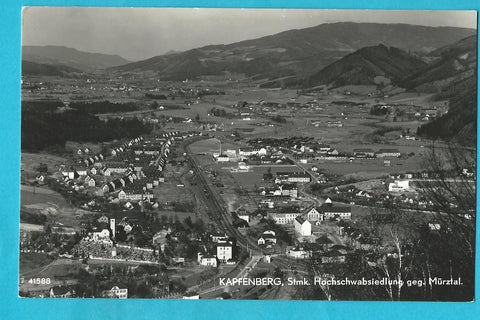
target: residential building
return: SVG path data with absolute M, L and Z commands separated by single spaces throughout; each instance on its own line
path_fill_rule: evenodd
M 126 288 L 122 289 L 117 286 L 115 286 L 111 288 L 113 289 L 102 291 L 102 297 L 106 298 L 110 298 L 127 299 L 128 297 L 128 289 Z
M 271 218 L 278 224 L 288 224 L 293 223 L 296 218 L 302 213 L 299 212 L 271 212 L 267 213 L 267 216 Z
M 316 222 L 323 221 L 323 215 L 320 210 L 314 207 L 310 207 L 312 208 L 307 209 L 306 214 L 305 212 L 307 220 L 311 222 Z
M 298 216 L 294 221 L 295 231 L 297 235 L 302 236 L 311 236 L 312 234 L 311 227 L 311 223 L 305 218 L 301 216 Z
M 200 265 L 210 267 L 217 267 L 217 259 L 215 256 L 211 255 L 205 255 L 199 252 L 198 254 L 197 261 Z
M 409 180 L 396 180 L 393 182 L 388 184 L 388 191 L 391 192 L 402 192 L 410 190 Z
M 400 157 L 401 154 L 399 150 L 397 149 L 380 149 L 377 153 L 377 157 Z
M 325 219 L 338 218 L 347 220 L 351 219 L 351 209 L 352 208 L 345 206 L 324 205 L 321 207 L 324 218 Z
M 277 242 L 276 236 L 274 231 L 265 231 L 259 238 L 257 241 L 257 244 L 260 245 L 276 244 Z
M 226 243 L 219 244 L 218 243 L 216 248 L 217 252 L 217 255 L 216 255 L 219 260 L 223 262 L 226 262 L 232 259 L 233 259 L 233 244 L 229 242 Z

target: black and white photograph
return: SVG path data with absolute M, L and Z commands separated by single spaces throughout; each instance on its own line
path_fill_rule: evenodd
M 473 302 L 475 289 L 477 98 L 477 11 L 190 8 L 68 7 L 38 7 L 23 7 L 21 53 L 21 139 L 18 296 L 25 298 L 197 299 L 367 301 L 440 301 Z

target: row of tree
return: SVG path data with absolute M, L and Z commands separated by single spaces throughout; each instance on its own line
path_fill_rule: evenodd
M 151 132 L 152 127 L 144 124 L 138 119 L 127 120 L 119 119 L 111 119 L 106 121 L 102 121 L 96 117 L 82 111 L 74 110 L 61 113 L 47 113 L 22 110 L 21 126 L 22 130 L 21 143 L 22 150 L 37 151 L 53 146 L 58 145 L 64 146 L 66 141 L 89 142 L 97 142 L 110 141 L 116 139 L 131 138 Z

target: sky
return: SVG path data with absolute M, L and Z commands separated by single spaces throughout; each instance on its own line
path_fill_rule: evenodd
M 67 7 L 27 7 L 23 9 L 22 30 L 22 45 L 56 45 L 69 47 L 83 51 L 110 54 L 117 54 L 131 61 L 137 61 L 173 51 L 182 51 L 211 44 L 227 44 L 269 35 L 288 30 L 310 27 L 325 23 L 349 21 L 355 22 L 402 23 L 431 26 L 449 26 L 469 28 L 477 28 L 477 17 L 475 11 L 410 11 L 388 10 L 327 10 L 305 9 L 220 9 L 172 8 L 107 8 Z

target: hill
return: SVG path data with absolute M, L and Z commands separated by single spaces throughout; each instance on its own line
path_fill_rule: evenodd
M 126 64 L 131 62 L 117 55 L 109 55 L 105 54 L 84 52 L 71 48 L 60 46 L 22 46 L 22 60 L 26 60 L 32 62 L 40 64 L 62 65 L 78 69 L 84 71 L 90 71 Z
M 454 140 L 463 145 L 472 146 L 476 146 L 477 126 L 477 83 L 470 78 L 455 84 L 455 91 L 449 100 L 449 110 L 447 114 L 443 115 L 439 118 L 434 120 L 419 127 L 417 133 L 421 136 L 432 138 L 440 138 L 446 140 Z
M 60 76 L 67 77 L 75 73 L 82 73 L 82 71 L 78 69 L 62 65 L 42 64 L 24 60 L 22 60 L 22 75 L 33 75 L 40 76 L 38 75 L 51 76 Z
M 477 58 L 477 42 L 476 35 L 462 39 L 450 45 L 445 46 L 429 53 L 428 57 L 432 61 L 423 68 L 403 79 L 403 86 L 408 89 L 413 90 L 427 92 L 439 92 L 444 89 L 455 83 L 474 76 L 476 70 Z
M 476 36 L 471 36 L 452 44 L 431 52 L 429 56 L 437 58 L 423 69 L 406 79 L 407 87 L 417 90 L 423 90 L 427 88 L 438 93 L 434 97 L 439 100 L 449 99 L 449 109 L 448 113 L 429 123 L 423 125 L 417 130 L 420 135 L 432 138 L 441 138 L 447 140 L 454 139 L 463 145 L 476 146 L 477 124 L 477 42 Z
M 331 23 L 309 28 L 291 30 L 265 37 L 224 45 L 212 45 L 194 49 L 183 52 L 153 57 L 149 59 L 112 68 L 108 70 L 115 73 L 150 73 L 166 80 L 182 80 L 186 78 L 195 78 L 206 75 L 222 75 L 237 74 L 252 78 L 269 86 L 287 85 L 295 82 L 295 78 L 303 78 L 318 71 L 345 56 L 363 47 L 375 45 L 381 43 L 407 50 L 426 53 L 474 34 L 475 30 L 471 29 L 447 27 L 430 27 L 399 24 L 352 23 Z
M 376 46 L 366 47 L 344 57 L 323 69 L 306 79 L 303 83 L 303 87 L 310 87 L 327 84 L 335 86 L 354 85 L 374 85 L 380 81 L 382 82 L 395 83 L 400 79 L 413 72 L 426 66 L 426 63 L 421 60 L 417 57 L 395 47 L 388 47 L 381 44 Z

